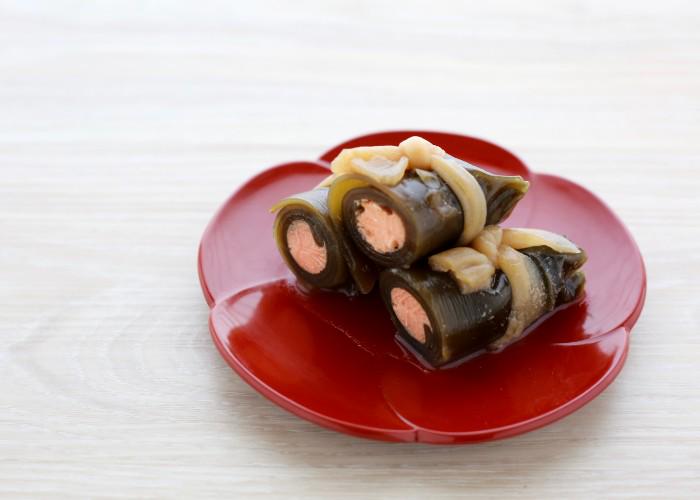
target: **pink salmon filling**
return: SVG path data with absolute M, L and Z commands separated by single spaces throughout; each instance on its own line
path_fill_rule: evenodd
M 391 301 L 392 309 L 403 326 L 413 338 L 422 343 L 426 342 L 426 327 L 431 329 L 431 324 L 426 312 L 421 305 L 413 295 L 404 289 L 399 287 L 391 289 Z
M 382 206 L 374 201 L 366 199 L 361 199 L 355 215 L 357 224 L 357 228 L 364 240 L 376 251 L 380 253 L 389 253 L 394 252 L 403 247 L 406 239 L 406 232 L 404 224 L 399 215 L 390 208 Z
M 327 251 L 325 244 L 319 245 L 317 244 L 310 226 L 305 220 L 297 219 L 290 224 L 287 230 L 287 245 L 292 256 L 295 261 L 302 269 L 311 274 L 317 274 L 323 271 L 327 264 Z

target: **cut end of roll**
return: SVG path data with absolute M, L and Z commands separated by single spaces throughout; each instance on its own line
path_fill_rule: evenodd
M 318 243 L 309 224 L 305 220 L 297 219 L 292 222 L 287 229 L 286 236 L 287 247 L 291 256 L 299 267 L 310 274 L 319 274 L 324 271 L 327 265 L 328 257 L 328 253 L 324 242 Z
M 369 199 L 360 199 L 356 204 L 354 211 L 357 229 L 364 240 L 377 253 L 386 254 L 395 252 L 403 248 L 406 241 L 406 229 L 402 219 L 394 210 Z
M 426 333 L 431 330 L 431 323 L 425 310 L 416 298 L 408 291 L 399 287 L 391 289 L 390 296 L 392 309 L 395 315 L 408 334 L 423 345 L 426 341 Z

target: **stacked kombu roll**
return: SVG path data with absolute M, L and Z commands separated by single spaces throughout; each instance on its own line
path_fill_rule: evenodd
M 339 290 L 348 293 L 370 293 L 378 281 L 380 293 L 401 338 L 425 361 L 436 368 L 484 349 L 498 350 L 521 338 L 528 326 L 547 314 L 582 297 L 585 279 L 580 269 L 587 257 L 584 251 L 563 236 L 539 229 L 498 227 L 528 190 L 529 183 L 518 176 L 497 176 L 449 155 L 444 150 L 419 137 L 410 137 L 397 146 L 379 146 L 344 149 L 331 164 L 332 174 L 314 189 L 282 200 L 275 207 L 274 235 L 280 252 L 290 269 L 306 287 Z

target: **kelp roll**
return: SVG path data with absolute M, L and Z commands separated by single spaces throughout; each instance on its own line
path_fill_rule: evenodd
M 484 348 L 506 332 L 511 308 L 511 288 L 505 273 L 495 272 L 489 288 L 463 295 L 456 283 L 447 273 L 436 272 L 422 267 L 407 270 L 395 268 L 384 270 L 380 276 L 380 289 L 383 300 L 401 337 L 429 364 L 436 367 L 460 358 Z
M 397 185 L 389 186 L 359 174 L 348 174 L 337 177 L 331 187 L 329 202 L 332 214 L 339 209 L 348 233 L 359 248 L 374 261 L 385 267 L 408 267 L 422 257 L 458 240 L 471 213 L 465 213 L 460 198 L 436 172 L 420 169 L 408 170 Z M 475 192 L 466 195 L 482 197 L 485 202 L 485 214 L 481 213 L 480 229 L 485 225 L 498 223 L 507 217 L 528 189 L 528 182 L 517 176 L 502 176 L 494 175 L 454 158 L 445 156 L 446 160 L 465 169 L 475 180 Z
M 451 249 L 449 257 L 445 258 L 464 265 L 462 269 L 452 269 L 449 273 L 421 267 L 406 270 L 397 268 L 385 270 L 380 277 L 381 294 L 401 337 L 422 357 L 433 366 L 437 367 L 461 358 L 484 348 L 496 350 L 502 348 L 519 339 L 526 328 L 545 314 L 579 299 L 583 294 L 585 277 L 579 269 L 587 259 L 582 249 L 575 252 L 557 250 L 545 245 L 516 249 L 505 244 L 497 257 L 500 268 L 495 268 L 486 285 L 472 292 L 459 278 L 472 282 L 481 272 L 469 273 L 482 269 L 485 265 L 473 256 L 478 253 L 472 248 L 462 247 Z
M 284 199 L 273 208 L 277 213 L 273 230 L 278 249 L 288 266 L 301 281 L 319 288 L 333 288 L 345 284 L 349 279 L 348 271 L 336 233 L 328 213 L 327 202 L 327 189 L 316 189 Z
M 462 230 L 463 214 L 459 201 L 438 175 L 428 171 L 407 171 L 402 180 L 395 186 L 386 186 L 360 174 L 349 174 L 338 178 L 331 187 L 329 202 L 332 212 L 339 211 L 347 232 L 354 242 L 368 257 L 382 265 L 392 267 L 407 267 L 419 258 L 455 240 Z
M 367 293 L 372 289 L 376 279 L 376 271 L 373 265 L 342 236 L 342 228 L 337 228 L 330 217 L 327 204 L 328 188 L 320 188 L 298 194 L 280 201 L 271 209 L 277 213 L 273 228 L 274 236 L 280 253 L 289 267 L 301 282 L 313 288 L 346 288 L 349 292 L 354 286 L 362 293 Z

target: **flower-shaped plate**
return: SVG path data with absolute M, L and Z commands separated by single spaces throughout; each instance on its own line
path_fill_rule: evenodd
M 325 427 L 358 436 L 385 440 L 451 444 L 491 440 L 531 431 L 566 416 L 596 397 L 613 381 L 625 362 L 631 329 L 642 310 L 646 285 L 644 263 L 632 236 L 617 217 L 599 198 L 580 186 L 557 176 L 532 173 L 515 155 L 491 143 L 462 135 L 422 131 L 392 131 L 361 136 L 332 148 L 315 161 L 288 163 L 266 170 L 246 183 L 226 201 L 205 230 L 199 250 L 199 275 L 205 298 L 211 308 L 210 328 L 214 343 L 227 363 L 256 390 L 290 412 Z M 272 235 L 273 216 L 268 208 L 284 197 L 310 189 L 328 174 L 328 164 L 342 148 L 364 145 L 396 144 L 412 135 L 420 135 L 459 158 L 497 173 L 521 175 L 531 181 L 530 191 L 504 225 L 537 227 L 564 234 L 588 251 L 589 259 L 584 268 L 587 278 L 585 300 L 551 316 L 520 341 L 498 353 L 486 353 L 453 368 L 427 371 L 396 340 L 393 326 L 377 292 L 353 298 L 330 292 L 303 293 L 279 256 Z

